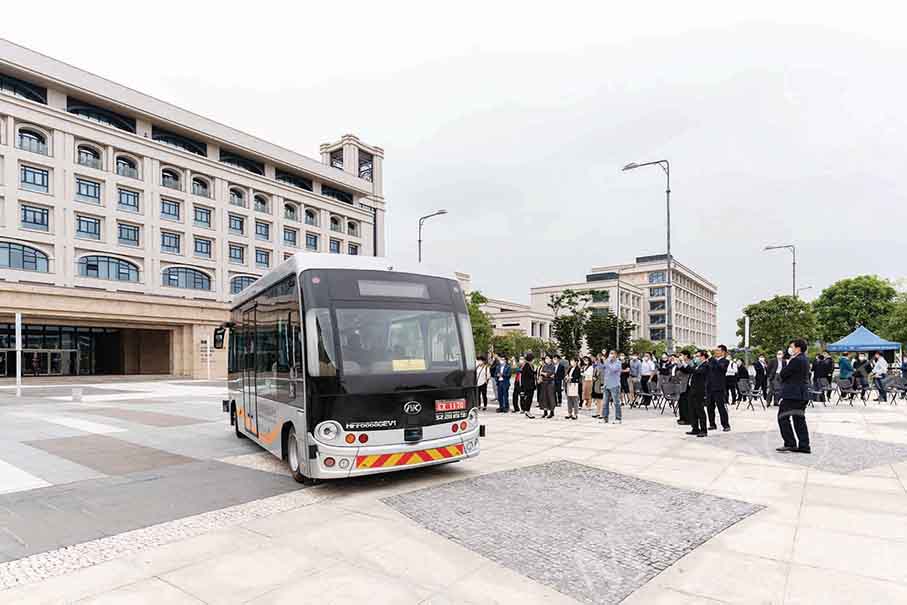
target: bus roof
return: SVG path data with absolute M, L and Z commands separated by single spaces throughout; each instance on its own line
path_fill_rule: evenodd
M 289 275 L 297 275 L 304 270 L 313 269 L 333 269 L 387 271 L 444 278 L 456 281 L 455 273 L 408 261 L 400 262 L 384 257 L 343 255 L 328 253 L 298 252 L 267 273 L 234 297 L 231 304 L 234 308 L 243 304 L 271 286 L 279 282 Z

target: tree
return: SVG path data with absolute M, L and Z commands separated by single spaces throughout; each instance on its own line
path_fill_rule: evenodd
M 771 352 L 784 349 L 791 340 L 802 338 L 809 342 L 815 341 L 818 333 L 816 316 L 811 305 L 796 297 L 783 295 L 746 306 L 743 310 L 744 315 L 750 317 L 750 346 L 758 353 L 767 354 Z M 740 339 L 740 347 L 744 345 L 745 318 L 741 317 L 737 321 L 737 335 Z
M 489 350 L 493 333 L 492 325 L 488 315 L 481 310 L 480 306 L 489 300 L 478 291 L 474 291 L 467 296 L 467 306 L 472 329 L 476 353 L 478 355 L 485 355 Z
M 826 342 L 833 342 L 847 335 L 861 324 L 874 332 L 880 331 L 894 307 L 894 301 L 897 294 L 895 289 L 888 281 L 873 275 L 863 275 L 858 277 L 840 280 L 824 290 L 814 304 L 819 325 L 821 338 Z
M 593 313 L 585 325 L 586 346 L 591 353 L 597 353 L 603 350 L 629 351 L 630 337 L 636 326 L 631 321 L 620 319 L 607 308 L 602 314 Z M 620 328 L 620 343 L 616 342 L 618 324 Z
M 571 289 L 567 289 L 558 295 L 552 297 L 549 307 L 555 315 L 551 325 L 554 338 L 557 343 L 560 353 L 565 357 L 577 357 L 581 349 L 585 325 L 590 313 L 588 306 L 592 296 L 586 291 L 575 291 Z
M 645 353 L 652 353 L 657 357 L 659 357 L 666 352 L 666 343 L 662 342 L 654 342 L 650 340 L 640 338 L 632 341 L 630 344 L 630 351 L 641 355 Z
M 892 306 L 891 310 L 884 320 L 880 334 L 882 337 L 892 341 L 903 343 L 907 343 L 907 293 L 899 293 Z
M 503 355 L 507 357 L 517 357 L 531 351 L 537 359 L 546 352 L 553 348 L 552 343 L 542 339 L 526 336 L 519 332 L 514 331 L 503 335 L 496 335 L 492 337 L 491 342 L 492 347 L 495 353 Z

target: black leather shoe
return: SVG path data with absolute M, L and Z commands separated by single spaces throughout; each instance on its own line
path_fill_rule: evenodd
M 710 425 L 708 428 L 708 429 L 713 431 L 717 431 L 717 426 L 715 425 Z
M 789 453 L 793 452 L 797 449 L 796 448 L 785 446 L 777 448 L 776 447 L 776 452 L 783 453 Z
M 701 432 L 696 434 L 696 436 L 699 438 L 703 438 L 707 437 L 707 432 Z
M 807 454 L 811 454 L 811 448 L 809 447 L 799 447 L 792 450 L 797 453 Z
M 684 434 L 689 435 L 698 435 L 699 433 L 699 431 L 693 430 L 689 431 L 688 431 Z
M 730 432 L 731 430 L 731 428 L 729 427 L 723 427 L 723 432 Z

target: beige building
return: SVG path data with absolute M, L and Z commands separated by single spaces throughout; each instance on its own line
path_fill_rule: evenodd
M 544 311 L 535 310 L 531 306 L 498 299 L 490 299 L 481 306 L 482 311 L 489 315 L 495 335 L 504 335 L 511 332 L 518 332 L 526 336 L 547 340 L 551 340 L 551 323 L 554 317 L 550 310 Z
M 13 313 L 24 313 L 23 375 L 154 373 L 201 377 L 207 375 L 206 346 L 214 326 L 226 319 L 230 298 L 294 252 L 311 251 L 382 256 L 384 252 L 383 150 L 349 135 L 320 147 L 320 160 L 304 156 L 0 39 L 0 377 L 15 375 Z M 224 352 L 214 351 L 212 376 L 224 376 Z
M 606 308 L 637 325 L 633 338 L 644 338 L 658 342 L 666 340 L 667 313 L 666 308 L 666 254 L 638 257 L 634 263 L 596 267 L 591 269 L 584 282 L 531 288 L 531 308 L 537 311 L 545 310 L 552 297 L 568 289 L 593 291 L 591 309 Z M 715 347 L 717 343 L 717 286 L 674 258 L 672 274 L 674 291 L 673 316 L 675 346 Z

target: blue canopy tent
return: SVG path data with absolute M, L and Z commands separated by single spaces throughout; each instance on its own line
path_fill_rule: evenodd
M 836 342 L 827 346 L 826 350 L 830 352 L 864 352 L 887 351 L 899 351 L 901 347 L 900 343 L 888 341 L 881 338 L 863 326 L 859 326 L 852 333 Z

